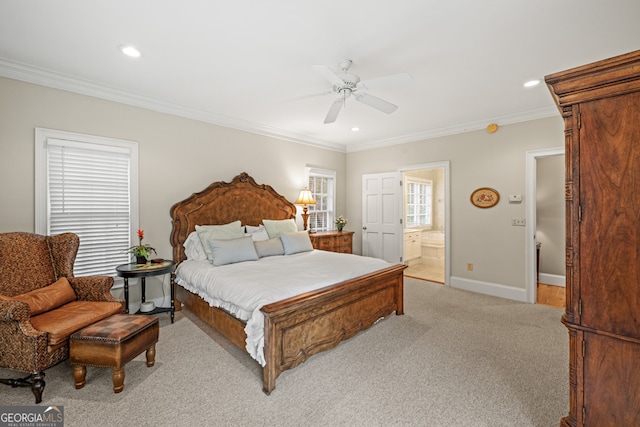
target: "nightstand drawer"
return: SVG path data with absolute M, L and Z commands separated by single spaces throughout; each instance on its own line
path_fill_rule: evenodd
M 314 247 L 317 249 L 330 251 L 334 251 L 336 248 L 336 240 L 330 237 L 326 236 L 325 236 L 316 240 Z

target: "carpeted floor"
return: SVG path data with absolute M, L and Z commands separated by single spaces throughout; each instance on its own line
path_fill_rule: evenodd
M 167 316 L 161 316 L 161 328 L 155 367 L 147 368 L 143 354 L 127 365 L 124 391 L 118 395 L 112 392 L 110 369 L 88 368 L 86 387 L 75 391 L 71 366 L 66 361 L 46 371 L 47 384 L 42 404 L 64 406 L 66 427 L 83 426 L 295 426 L 300 425 L 323 426 L 335 425 L 356 426 L 557 426 L 560 419 L 568 413 L 568 333 L 560 321 L 562 310 L 538 305 L 525 304 L 457 290 L 414 279 L 405 278 L 405 316 L 392 316 L 332 350 L 315 356 L 302 365 L 281 375 L 273 394 L 266 396 L 262 391 L 261 368 L 245 353 L 214 333 L 206 334 L 189 311 L 178 314 L 176 323 L 170 325 Z M 14 389 L 0 384 L 0 405 L 31 405 L 35 402 L 29 389 Z M 0 370 L 0 376 L 16 376 L 14 372 Z

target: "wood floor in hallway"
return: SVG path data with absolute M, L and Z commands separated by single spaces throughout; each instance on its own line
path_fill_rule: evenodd
M 551 306 L 561 308 L 565 308 L 566 295 L 566 291 L 565 287 L 558 286 L 538 283 L 537 288 L 537 303 L 539 304 Z

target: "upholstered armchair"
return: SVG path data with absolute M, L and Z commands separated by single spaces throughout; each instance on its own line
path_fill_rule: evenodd
M 0 367 L 28 373 L 27 377 L 16 379 L 0 379 L 1 383 L 17 387 L 31 387 L 37 403 L 41 402 L 45 385 L 44 370 L 68 358 L 69 354 L 68 337 L 76 331 L 111 315 L 124 311 L 124 303 L 115 299 L 110 293 L 114 278 L 108 276 L 74 277 L 73 268 L 80 242 L 78 236 L 72 233 L 66 233 L 55 236 L 46 236 L 22 232 L 9 233 L 0 233 Z

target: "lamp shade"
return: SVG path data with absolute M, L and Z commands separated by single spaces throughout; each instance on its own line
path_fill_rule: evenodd
M 301 190 L 297 200 L 293 204 L 300 205 L 307 205 L 316 204 L 316 203 L 310 190 L 306 189 L 302 189 L 304 190 Z

